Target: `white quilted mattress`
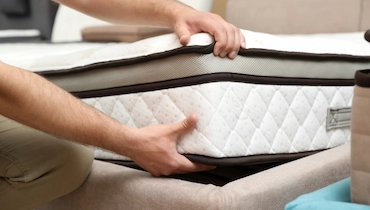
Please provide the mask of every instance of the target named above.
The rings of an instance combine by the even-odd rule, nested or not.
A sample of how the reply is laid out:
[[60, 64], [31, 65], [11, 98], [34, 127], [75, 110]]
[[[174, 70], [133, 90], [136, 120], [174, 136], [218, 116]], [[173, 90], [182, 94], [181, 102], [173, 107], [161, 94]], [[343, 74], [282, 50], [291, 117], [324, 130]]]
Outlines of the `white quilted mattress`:
[[[171, 34], [145, 40], [130, 44], [122, 43], [62, 43], [0, 44], [0, 59], [4, 62], [42, 74], [53, 82], [80, 97], [85, 102], [129, 126], [141, 127], [156, 123], [173, 123], [181, 120], [191, 113], [195, 113], [199, 119], [196, 129], [182, 138], [178, 145], [178, 151], [196, 161], [212, 164], [241, 164], [271, 161], [334, 147], [346, 143], [350, 140], [350, 109], [352, 97], [354, 72], [359, 69], [370, 68], [370, 44], [363, 39], [363, 33], [283, 36], [276, 36], [248, 31], [243, 31], [247, 41], [248, 50], [241, 50], [240, 55], [234, 60], [223, 59], [213, 56], [212, 51], [213, 38], [206, 34], [194, 35], [190, 44], [182, 48], [175, 35]], [[96, 158], [103, 159], [127, 160], [127, 158], [96, 148]]]

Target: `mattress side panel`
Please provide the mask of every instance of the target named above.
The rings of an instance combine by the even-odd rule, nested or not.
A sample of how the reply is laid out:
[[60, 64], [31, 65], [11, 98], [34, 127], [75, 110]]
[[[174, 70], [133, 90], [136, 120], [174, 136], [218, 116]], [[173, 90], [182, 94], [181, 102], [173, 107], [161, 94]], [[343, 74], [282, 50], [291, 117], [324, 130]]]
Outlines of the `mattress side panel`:
[[[234, 61], [216, 58], [211, 54], [202, 55], [194, 54], [183, 54], [164, 59], [126, 66], [120, 66], [108, 68], [98, 68], [86, 71], [68, 74], [56, 75], [49, 75], [46, 77], [59, 86], [70, 92], [76, 93], [80, 92], [115, 88], [119, 87], [132, 86], [138, 87], [139, 85], [162, 82], [191, 77], [200, 78], [201, 75], [220, 74], [224, 73], [229, 74], [236, 74], [268, 78], [272, 77], [281, 78], [300, 79], [322, 79], [329, 82], [336, 79], [343, 80], [353, 80], [354, 76], [356, 70], [370, 68], [370, 61], [362, 61], [358, 62], [337, 60], [323, 61], [299, 59], [287, 59], [262, 57], [245, 57], [239, 56]], [[191, 84], [184, 84], [178, 83], [178, 86]], [[268, 79], [263, 83], [269, 83]], [[301, 81], [297, 80], [297, 86]]]
[[[318, 86], [268, 85], [233, 82], [215, 82], [203, 84], [144, 92], [94, 98], [82, 99], [88, 104], [98, 109], [123, 123], [133, 127], [142, 127], [156, 123], [166, 124], [180, 121], [194, 112], [200, 119], [195, 130], [182, 137], [178, 145], [178, 151], [183, 154], [200, 155], [215, 158], [242, 157], [271, 154], [294, 154], [327, 149], [349, 142], [350, 136], [349, 126], [328, 130], [326, 129], [327, 109], [331, 107], [351, 107], [353, 86]], [[126, 159], [116, 155], [111, 155], [108, 151], [97, 150], [96, 157], [104, 159]]]

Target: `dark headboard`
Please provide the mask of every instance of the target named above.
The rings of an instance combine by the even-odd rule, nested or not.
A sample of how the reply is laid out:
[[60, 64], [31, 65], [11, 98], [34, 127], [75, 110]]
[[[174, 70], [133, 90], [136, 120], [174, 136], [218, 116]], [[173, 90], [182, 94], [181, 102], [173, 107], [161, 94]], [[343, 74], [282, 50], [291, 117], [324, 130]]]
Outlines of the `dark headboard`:
[[44, 40], [50, 40], [54, 21], [56, 13], [58, 8], [58, 4], [50, 0], [0, 0], [0, 30], [9, 29], [36, 29], [40, 31], [40, 35], [39, 39]]

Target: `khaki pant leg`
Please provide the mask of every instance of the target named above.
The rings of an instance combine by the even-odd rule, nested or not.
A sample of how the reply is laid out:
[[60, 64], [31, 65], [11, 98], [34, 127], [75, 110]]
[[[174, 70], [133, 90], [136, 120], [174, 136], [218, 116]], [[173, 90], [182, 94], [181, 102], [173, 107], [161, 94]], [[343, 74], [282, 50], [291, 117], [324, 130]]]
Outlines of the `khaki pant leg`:
[[90, 171], [93, 159], [93, 150], [85, 146], [57, 138], [22, 125], [8, 119], [0, 115], [0, 206], [2, 210], [18, 209], [30, 209], [35, 208], [72, 191], [79, 187], [87, 177]]

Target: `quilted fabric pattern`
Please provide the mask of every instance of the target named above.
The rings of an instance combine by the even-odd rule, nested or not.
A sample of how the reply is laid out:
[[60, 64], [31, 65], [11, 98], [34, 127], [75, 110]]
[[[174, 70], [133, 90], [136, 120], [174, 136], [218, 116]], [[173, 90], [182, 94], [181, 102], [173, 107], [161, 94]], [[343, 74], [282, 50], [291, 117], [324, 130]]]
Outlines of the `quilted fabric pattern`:
[[[140, 93], [98, 98], [84, 99], [85, 102], [127, 125], [138, 128], [157, 123], [173, 123], [181, 120], [191, 113], [195, 113], [199, 119], [196, 129], [182, 138], [178, 145], [178, 151], [183, 154], [196, 154], [219, 158], [224, 157], [235, 157], [264, 154], [293, 153], [331, 148], [350, 141], [350, 127], [326, 131], [326, 122], [327, 108], [351, 106], [353, 87], [305, 86], [288, 86], [260, 85], [232, 82], [218, 82], [205, 84]], [[95, 157], [105, 159], [124, 159], [126, 158], [97, 148]]]

